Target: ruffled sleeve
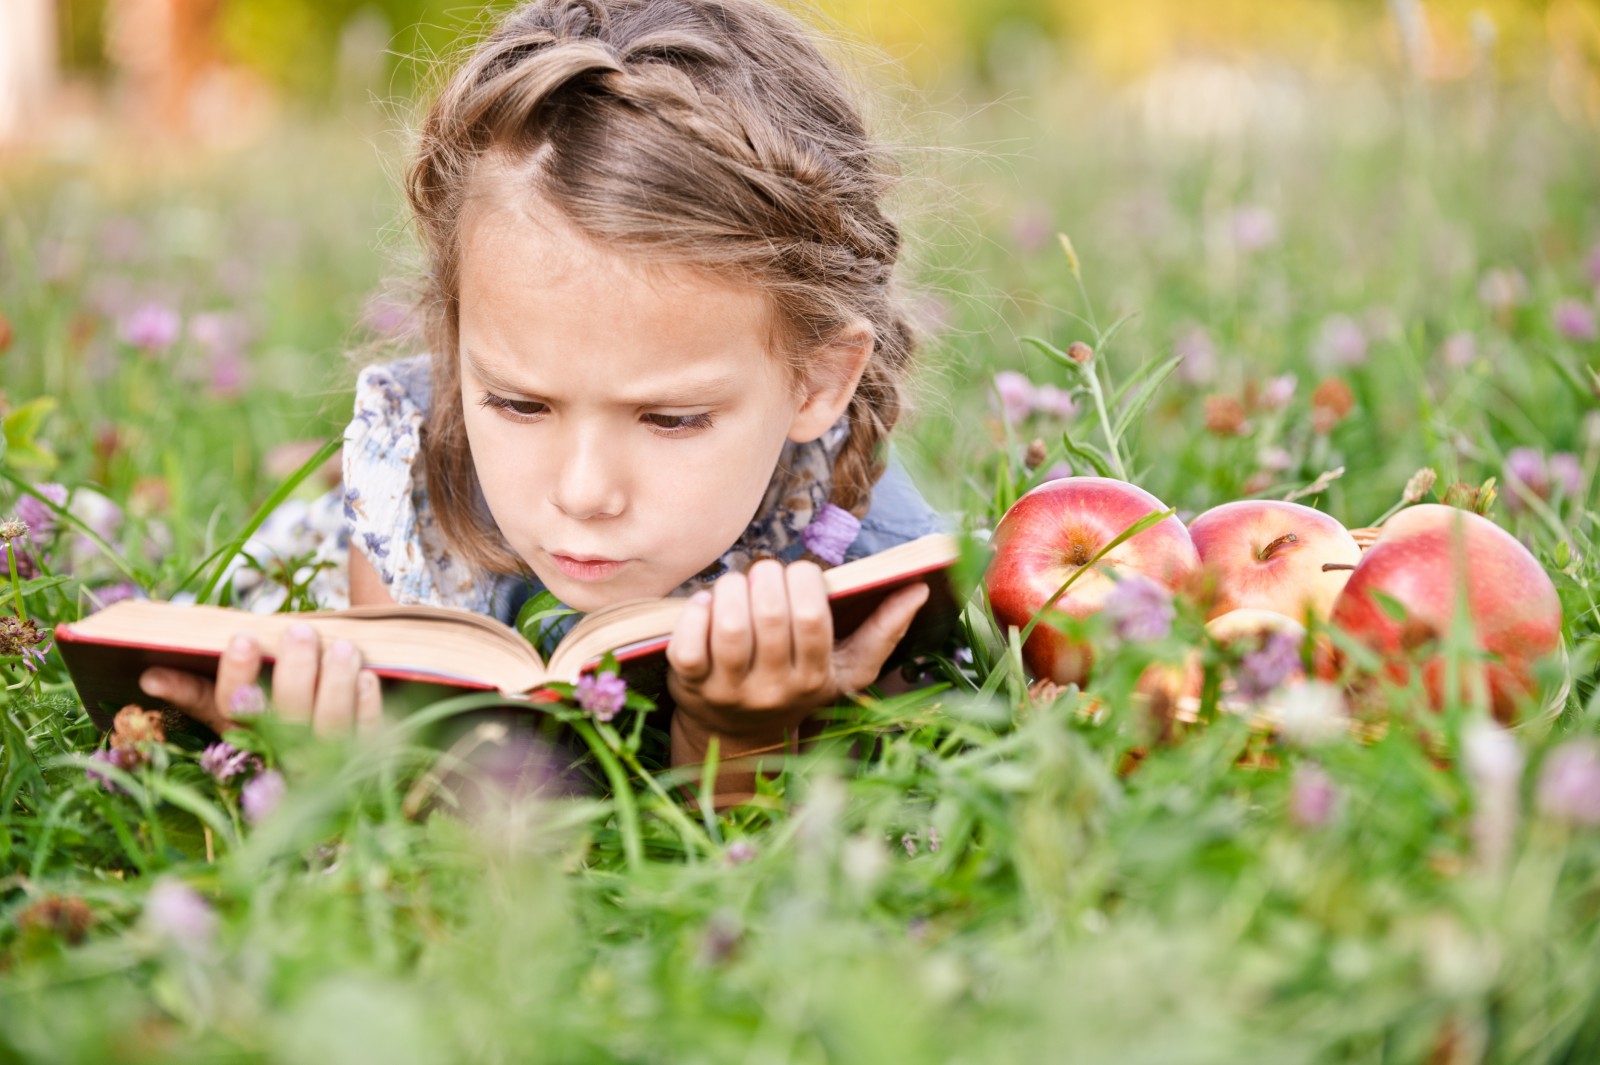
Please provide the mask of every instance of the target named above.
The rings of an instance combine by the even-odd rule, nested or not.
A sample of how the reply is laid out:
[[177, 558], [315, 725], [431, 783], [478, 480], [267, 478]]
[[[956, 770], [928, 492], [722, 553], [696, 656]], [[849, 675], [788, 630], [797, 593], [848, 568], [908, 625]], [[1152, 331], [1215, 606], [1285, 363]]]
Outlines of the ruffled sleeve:
[[429, 358], [425, 355], [364, 369], [357, 379], [353, 419], [345, 431], [343, 453], [343, 510], [352, 543], [373, 566], [397, 603], [452, 606], [484, 613], [492, 611], [493, 583], [450, 555], [437, 528], [420, 465], [422, 431], [430, 402]]

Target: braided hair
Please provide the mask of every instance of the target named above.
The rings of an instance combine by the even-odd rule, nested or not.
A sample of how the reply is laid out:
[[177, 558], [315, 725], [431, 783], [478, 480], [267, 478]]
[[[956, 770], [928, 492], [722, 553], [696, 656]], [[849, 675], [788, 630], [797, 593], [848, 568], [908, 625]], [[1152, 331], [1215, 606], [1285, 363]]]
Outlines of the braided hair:
[[[861, 319], [874, 327], [873, 348], [846, 412], [849, 434], [834, 463], [830, 502], [860, 517], [885, 466], [885, 440], [900, 416], [916, 338], [893, 281], [902, 236], [881, 206], [897, 175], [885, 153], [873, 143], [841, 77], [794, 18], [757, 0], [534, 0], [510, 11], [452, 75], [427, 112], [405, 187], [428, 263], [421, 306], [424, 335], [433, 353], [434, 396], [457, 395], [462, 216], [474, 176], [491, 156], [600, 246], [694, 267], [769, 292], [775, 311], [774, 349], [788, 362], [795, 382], [805, 381], [809, 359]], [[423, 467], [443, 536], [465, 559], [493, 571], [516, 572], [524, 568], [482, 509], [460, 404], [435, 402], [424, 430]]]

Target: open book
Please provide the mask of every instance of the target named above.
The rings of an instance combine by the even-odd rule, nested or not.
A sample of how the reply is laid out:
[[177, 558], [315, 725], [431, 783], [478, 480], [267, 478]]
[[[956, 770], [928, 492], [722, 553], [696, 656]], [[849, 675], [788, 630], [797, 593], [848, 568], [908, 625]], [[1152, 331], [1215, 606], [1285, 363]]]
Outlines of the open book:
[[[665, 650], [685, 602], [681, 598], [629, 600], [597, 610], [575, 624], [546, 661], [510, 626], [465, 610], [425, 606], [360, 607], [337, 611], [261, 615], [233, 609], [130, 599], [54, 630], [58, 647], [88, 712], [104, 728], [121, 705], [150, 702], [137, 686], [140, 673], [150, 666], [166, 666], [214, 676], [218, 659], [235, 633], [253, 634], [270, 663], [287, 627], [298, 622], [310, 623], [324, 640], [347, 639], [359, 648], [366, 666], [386, 678], [500, 692], [512, 700], [527, 701], [548, 682], [573, 682], [611, 652], [631, 687], [655, 698], [665, 690]], [[894, 589], [925, 579], [932, 593], [889, 662], [940, 647], [954, 629], [958, 608], [947, 577], [959, 549], [952, 537], [936, 533], [828, 570], [824, 576], [833, 608], [836, 640], [849, 635]]]

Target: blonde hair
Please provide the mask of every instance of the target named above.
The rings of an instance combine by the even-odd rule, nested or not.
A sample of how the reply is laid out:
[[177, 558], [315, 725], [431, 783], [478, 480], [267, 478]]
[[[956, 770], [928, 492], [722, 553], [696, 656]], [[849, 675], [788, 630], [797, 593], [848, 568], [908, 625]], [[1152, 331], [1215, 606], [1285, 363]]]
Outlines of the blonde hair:
[[809, 358], [862, 318], [876, 331], [874, 346], [846, 414], [850, 433], [834, 465], [831, 502], [861, 517], [884, 467], [884, 441], [900, 416], [916, 338], [893, 281], [902, 236], [881, 207], [897, 176], [889, 158], [870, 138], [842, 79], [795, 18], [756, 0], [534, 0], [509, 12], [452, 75], [426, 115], [405, 185], [428, 265], [421, 305], [423, 334], [433, 354], [433, 396], [423, 439], [424, 472], [441, 531], [454, 550], [478, 566], [501, 573], [525, 570], [483, 508], [459, 401], [459, 293], [462, 219], [470, 184], [481, 160], [492, 151], [519, 164], [533, 192], [554, 205], [579, 232], [602, 246], [688, 266], [771, 294], [778, 350], [801, 381]]

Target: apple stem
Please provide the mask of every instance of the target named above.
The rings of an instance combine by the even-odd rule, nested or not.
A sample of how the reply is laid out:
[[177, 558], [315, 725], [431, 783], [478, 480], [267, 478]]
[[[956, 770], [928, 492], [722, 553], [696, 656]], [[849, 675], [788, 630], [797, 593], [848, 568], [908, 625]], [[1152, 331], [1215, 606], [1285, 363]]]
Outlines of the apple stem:
[[1275, 551], [1286, 544], [1298, 542], [1298, 537], [1292, 532], [1281, 536], [1267, 544], [1258, 554], [1258, 559], [1262, 561], [1269, 560]]
[[1341, 571], [1350, 571], [1357, 568], [1355, 564], [1339, 563], [1326, 563], [1321, 566], [1322, 572]]

